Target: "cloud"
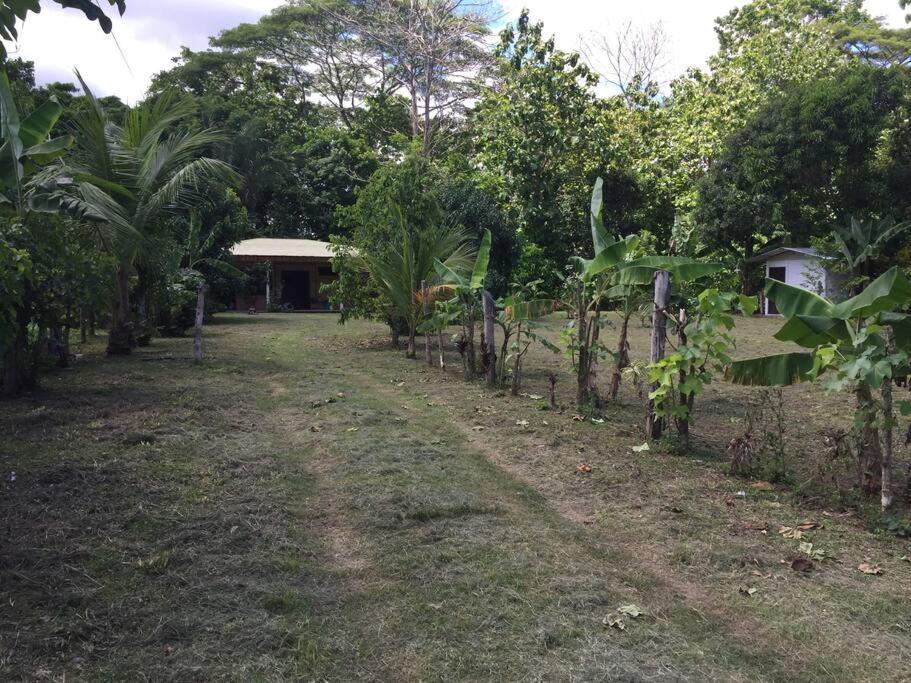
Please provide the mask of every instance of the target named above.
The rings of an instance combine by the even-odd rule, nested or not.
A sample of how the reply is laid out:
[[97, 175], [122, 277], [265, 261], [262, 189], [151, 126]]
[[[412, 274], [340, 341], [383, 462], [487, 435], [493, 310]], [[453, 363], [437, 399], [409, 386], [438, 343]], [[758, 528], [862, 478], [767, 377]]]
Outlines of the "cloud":
[[[97, 24], [88, 22], [76, 10], [65, 10], [46, 2], [40, 15], [31, 15], [23, 28], [18, 46], [11, 46], [11, 54], [35, 61], [38, 81], [72, 80], [72, 68], [78, 67], [91, 86], [101, 95], [114, 94], [133, 104], [142, 98], [154, 73], [170, 67], [181, 46], [198, 50], [206, 47], [210, 36], [240, 23], [253, 21], [280, 4], [282, 0], [129, 0], [124, 18], [114, 17], [114, 36], [104, 36]], [[690, 66], [702, 66], [717, 47], [713, 20], [742, 3], [725, 0], [702, 0], [687, 2], [676, 0], [639, 0], [635, 2], [615, 0], [500, 0], [507, 21], [516, 19], [523, 7], [528, 7], [534, 20], [543, 20], [547, 33], [556, 35], [558, 45], [563, 49], [578, 50], [581, 38], [593, 31], [609, 34], [629, 20], [641, 28], [660, 21], [669, 36], [669, 62], [666, 72], [667, 79], [682, 73]], [[891, 25], [902, 26], [904, 13], [898, 6], [898, 0], [869, 0], [866, 5], [871, 14], [885, 16]]]
[[96, 23], [87, 21], [77, 10], [65, 10], [50, 3], [42, 3], [42, 13], [29, 16], [21, 31], [19, 43], [10, 47], [10, 54], [35, 61], [37, 79], [42, 83], [58, 80], [73, 81], [73, 69], [77, 67], [98, 95], [115, 94], [131, 104], [142, 99], [154, 74], [169, 67], [183, 45], [197, 50], [207, 47], [209, 37], [243, 22], [255, 21], [266, 12], [281, 4], [281, 0], [129, 0], [126, 13], [122, 18], [111, 12], [114, 27], [112, 35], [105, 35]]

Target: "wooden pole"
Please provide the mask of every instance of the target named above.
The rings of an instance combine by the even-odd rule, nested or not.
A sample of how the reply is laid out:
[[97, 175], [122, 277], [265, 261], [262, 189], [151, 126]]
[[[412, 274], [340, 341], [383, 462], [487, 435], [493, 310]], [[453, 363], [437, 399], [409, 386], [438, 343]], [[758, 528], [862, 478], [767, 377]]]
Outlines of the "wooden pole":
[[205, 294], [207, 287], [205, 283], [199, 283], [197, 290], [197, 302], [194, 331], [194, 361], [198, 363], [202, 361], [203, 357], [202, 342], [202, 336], [205, 306]]
[[482, 296], [484, 323], [484, 343], [485, 347], [483, 351], [487, 363], [486, 370], [486, 379], [488, 386], [493, 387], [496, 385], [496, 352], [494, 328], [496, 306], [493, 298], [489, 291], [484, 290]]
[[[654, 307], [652, 323], [650, 354], [650, 363], [654, 363], [664, 358], [665, 352], [666, 330], [666, 319], [665, 312], [669, 303], [670, 289], [670, 279], [668, 271], [660, 270], [655, 274], [654, 295]], [[647, 412], [646, 431], [647, 437], [653, 439], [660, 438], [663, 430], [663, 420], [656, 415], [654, 403], [650, 398], [648, 402]], [[652, 390], [657, 389], [657, 384], [652, 384]]]
[[[425, 280], [421, 280], [422, 306], [423, 312], [425, 319], [429, 318], [429, 300], [427, 284]], [[424, 333], [425, 347], [425, 355], [427, 364], [432, 367], [433, 363], [431, 343], [431, 334], [429, 330]]]

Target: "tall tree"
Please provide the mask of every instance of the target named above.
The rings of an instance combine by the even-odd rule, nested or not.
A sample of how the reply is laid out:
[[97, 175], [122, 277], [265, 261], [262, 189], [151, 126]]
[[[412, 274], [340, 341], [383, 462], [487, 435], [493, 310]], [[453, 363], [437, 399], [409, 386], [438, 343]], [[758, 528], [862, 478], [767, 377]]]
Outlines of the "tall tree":
[[749, 270], [742, 264], [770, 239], [788, 237], [796, 247], [808, 244], [811, 237], [829, 234], [835, 221], [846, 221], [849, 215], [910, 217], [911, 205], [905, 188], [911, 171], [907, 152], [903, 152], [911, 134], [908, 122], [911, 111], [911, 78], [902, 68], [882, 69], [863, 65], [845, 66], [833, 77], [802, 85], [770, 102], [728, 140], [726, 148], [700, 183], [697, 219], [702, 240], [712, 248], [726, 252], [740, 262], [745, 294], [750, 292]]
[[202, 180], [214, 178], [231, 185], [240, 179], [226, 162], [207, 156], [212, 146], [224, 140], [223, 134], [211, 129], [192, 132], [180, 128], [194, 112], [192, 103], [169, 93], [129, 111], [122, 124], [114, 123], [80, 75], [81, 86], [90, 105], [87, 115], [77, 121], [76, 150], [66, 174], [56, 176], [56, 189], [39, 198], [44, 209], [58, 209], [67, 215], [95, 226], [99, 240], [118, 260], [117, 277], [108, 350], [112, 354], [129, 353], [135, 341], [130, 303], [130, 276], [148, 238], [153, 235], [162, 217], [177, 206], [191, 208], [199, 198], [197, 193]]

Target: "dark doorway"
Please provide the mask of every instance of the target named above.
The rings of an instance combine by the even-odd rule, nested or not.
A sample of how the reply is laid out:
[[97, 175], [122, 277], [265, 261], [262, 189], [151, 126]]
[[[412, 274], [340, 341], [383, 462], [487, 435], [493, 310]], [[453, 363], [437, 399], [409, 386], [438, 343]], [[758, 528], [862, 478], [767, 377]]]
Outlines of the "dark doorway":
[[290, 304], [295, 310], [310, 309], [310, 271], [284, 271], [282, 274], [282, 304]]
[[[786, 267], [768, 267], [768, 278], [782, 282], [786, 281]], [[779, 312], [776, 305], [772, 300], [768, 300], [767, 305], [767, 314], [771, 315], [778, 314]]]

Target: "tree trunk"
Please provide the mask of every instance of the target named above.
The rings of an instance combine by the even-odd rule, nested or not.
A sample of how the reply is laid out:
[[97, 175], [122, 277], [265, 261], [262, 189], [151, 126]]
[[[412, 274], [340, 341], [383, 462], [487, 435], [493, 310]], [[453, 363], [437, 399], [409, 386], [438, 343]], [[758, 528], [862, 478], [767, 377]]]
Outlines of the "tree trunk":
[[391, 321], [390, 325], [391, 343], [394, 349], [397, 350], [400, 348], [400, 334], [398, 329], [395, 323]]
[[439, 360], [439, 364], [441, 371], [445, 371], [445, 365], [444, 346], [443, 333], [442, 329], [438, 331], [438, 340]]
[[120, 263], [117, 267], [117, 282], [116, 293], [112, 310], [112, 317], [107, 349], [108, 355], [126, 355], [131, 352], [134, 344], [132, 327], [130, 321], [129, 277], [126, 267]]
[[578, 346], [577, 383], [577, 396], [576, 401], [578, 410], [584, 410], [588, 402], [587, 388], [588, 384], [588, 342], [587, 309], [585, 303], [583, 286], [581, 282], [577, 285], [576, 298], [576, 330]]
[[[884, 513], [891, 508], [893, 500], [892, 473], [893, 465], [893, 425], [894, 419], [893, 396], [892, 388], [893, 384], [892, 378], [887, 378], [883, 383], [881, 390], [883, 413], [882, 451], [881, 466], [881, 508]], [[891, 355], [895, 353], [895, 343], [891, 328], [886, 327], [884, 332], [887, 342], [887, 347]]]
[[627, 311], [624, 315], [621, 326], [617, 354], [617, 359], [614, 365], [613, 372], [607, 396], [607, 401], [612, 401], [616, 400], [622, 381], [622, 373], [625, 368], [629, 366], [629, 354], [628, 329], [632, 311]]
[[493, 388], [496, 384], [497, 378], [497, 373], [495, 337], [494, 329], [496, 305], [492, 296], [487, 290], [484, 290], [482, 295], [484, 322], [484, 359], [486, 374], [487, 385]]
[[883, 421], [881, 473], [881, 508], [885, 512], [891, 508], [893, 500], [892, 479], [893, 455], [893, 422], [894, 418], [892, 388], [892, 380], [887, 378], [882, 385]]
[[406, 350], [406, 358], [412, 359], [416, 358], [416, 332], [414, 328], [410, 326], [408, 334], [408, 338]]
[[[654, 289], [654, 309], [652, 319], [650, 354], [649, 359], [652, 364], [664, 358], [665, 352], [666, 330], [666, 321], [665, 312], [668, 305], [670, 293], [670, 281], [668, 272], [661, 270], [656, 273]], [[654, 401], [649, 399], [647, 409], [646, 434], [648, 438], [656, 439], [661, 437], [664, 425], [663, 420], [656, 415]], [[652, 390], [658, 387], [652, 384]]]
[[858, 410], [863, 412], [863, 418], [861, 426], [855, 428], [855, 449], [858, 462], [858, 484], [861, 490], [871, 494], [881, 488], [877, 480], [882, 464], [882, 453], [880, 447], [880, 437], [875, 418], [875, 404], [870, 386], [864, 382], [859, 382], [855, 389]]
[[207, 286], [205, 283], [199, 283], [197, 290], [197, 303], [195, 316], [194, 335], [194, 361], [198, 363], [202, 362], [203, 356], [202, 340], [205, 308], [205, 297]]
[[[422, 308], [425, 319], [429, 318], [429, 303], [428, 290], [426, 282], [427, 281], [421, 280], [422, 304]], [[431, 334], [429, 331], [424, 333], [425, 347], [425, 357], [428, 367], [433, 365], [431, 342]]]
[[[675, 417], [675, 425], [678, 431], [679, 445], [683, 452], [688, 452], [690, 445], [690, 411], [693, 404], [694, 394], [684, 395], [681, 388], [687, 378], [687, 374], [681, 370], [678, 376], [678, 385], [677, 390], [680, 404], [686, 406], [687, 410], [685, 414], [681, 416]], [[679, 313], [678, 326], [678, 338], [680, 347], [684, 346], [687, 342], [687, 337], [685, 331], [685, 327], [687, 323], [686, 310], [681, 308]]]
[[80, 309], [80, 344], [86, 344], [87, 340], [87, 328], [88, 322], [85, 313], [84, 309]]
[[472, 379], [477, 370], [476, 361], [476, 353], [474, 340], [475, 334], [475, 322], [474, 311], [470, 312], [467, 327], [467, 334], [466, 338], [467, 346], [466, 350], [467, 354], [466, 379]]

